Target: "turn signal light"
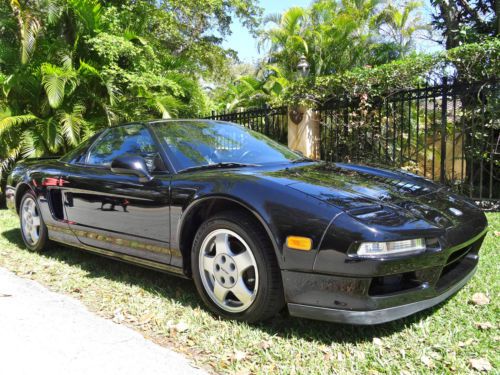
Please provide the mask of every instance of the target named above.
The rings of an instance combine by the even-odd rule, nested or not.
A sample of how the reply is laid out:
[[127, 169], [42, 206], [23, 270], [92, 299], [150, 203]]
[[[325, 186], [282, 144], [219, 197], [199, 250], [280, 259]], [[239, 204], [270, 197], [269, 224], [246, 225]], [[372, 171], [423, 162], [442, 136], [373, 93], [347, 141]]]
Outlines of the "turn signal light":
[[288, 248], [298, 250], [308, 251], [312, 249], [312, 240], [309, 238], [305, 237], [293, 236], [289, 236], [286, 241], [287, 245]]

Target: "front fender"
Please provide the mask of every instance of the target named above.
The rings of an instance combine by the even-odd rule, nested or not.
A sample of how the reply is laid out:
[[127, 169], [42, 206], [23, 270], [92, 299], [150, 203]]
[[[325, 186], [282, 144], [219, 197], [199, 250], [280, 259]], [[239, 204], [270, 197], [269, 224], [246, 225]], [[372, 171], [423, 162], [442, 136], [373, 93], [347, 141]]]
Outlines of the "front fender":
[[223, 200], [234, 203], [240, 206], [245, 210], [251, 213], [262, 225], [269, 237], [271, 241], [280, 265], [283, 261], [278, 244], [271, 230], [268, 222], [260, 215], [258, 211], [251, 206], [246, 202], [240, 200], [227, 195], [219, 194], [210, 194], [202, 197], [195, 197], [185, 209], [182, 215], [177, 229], [176, 238], [181, 238], [181, 234], [185, 227], [186, 218], [189, 218], [192, 213], [196, 211], [200, 206], [215, 200]]
[[[218, 183], [216, 189], [211, 181], [202, 182], [199, 178], [196, 182], [197, 188], [191, 190], [190, 198], [184, 207], [180, 216], [179, 226], [172, 234], [179, 239], [189, 213], [203, 203], [211, 199], [224, 199], [243, 208], [253, 214], [265, 229], [271, 240], [281, 269], [289, 270], [312, 271], [315, 256], [318, 250], [322, 238], [331, 220], [340, 210], [331, 205], [309, 196], [301, 192], [282, 185], [263, 180], [250, 182], [243, 179], [230, 184]], [[286, 238], [291, 235], [312, 238], [313, 248], [309, 251], [290, 250], [286, 245]], [[174, 186], [185, 185], [180, 181], [175, 181]], [[183, 191], [188, 194], [187, 190]]]

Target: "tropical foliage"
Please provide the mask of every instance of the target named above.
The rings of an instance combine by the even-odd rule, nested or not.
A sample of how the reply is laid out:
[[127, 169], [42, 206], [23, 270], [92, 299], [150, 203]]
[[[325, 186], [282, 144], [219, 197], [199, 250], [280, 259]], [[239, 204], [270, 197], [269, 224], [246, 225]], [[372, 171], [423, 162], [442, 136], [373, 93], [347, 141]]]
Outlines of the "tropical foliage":
[[213, 0], [201, 3], [195, 0], [145, 0], [132, 2], [91, 0], [8, 0], [0, 3], [0, 181], [5, 185], [5, 171], [19, 158], [63, 153], [100, 128], [120, 122], [146, 118], [182, 116], [195, 117], [207, 111], [209, 102], [200, 84], [201, 79], [215, 80], [224, 73], [233, 54], [220, 46], [221, 38], [228, 34], [232, 15], [241, 19], [251, 30], [255, 29], [260, 9], [255, 6], [253, 0]]
[[438, 40], [448, 49], [454, 48], [463, 44], [480, 42], [486, 37], [497, 36], [500, 31], [500, 24], [499, 20], [500, 12], [500, 7], [497, 0], [459, 0], [455, 1], [445, 0], [430, 0], [431, 5], [434, 7], [433, 18], [433, 25], [436, 30], [440, 32], [442, 39]]
[[497, 37], [478, 43], [468, 44], [446, 51], [430, 54], [421, 54], [373, 67], [363, 67], [337, 74], [310, 78], [306, 80], [299, 80], [290, 85], [279, 99], [279, 104], [291, 105], [302, 104], [314, 107], [341, 94], [350, 98], [358, 98], [364, 95], [376, 96], [381, 95], [390, 95], [401, 90], [408, 90], [431, 83], [437, 79], [439, 84], [442, 77], [442, 72], [447, 70], [450, 79], [460, 71], [459, 79], [463, 82], [493, 81], [499, 79], [500, 65], [500, 41]]
[[416, 38], [428, 33], [430, 26], [426, 24], [421, 15], [422, 3], [414, 1], [404, 2], [400, 1], [396, 2], [377, 0], [314, 0], [309, 8], [293, 7], [280, 14], [271, 14], [264, 18], [263, 26], [259, 32], [259, 49], [267, 55], [260, 65], [257, 74], [250, 77], [241, 77], [229, 85], [229, 89], [217, 94], [215, 101], [219, 103], [219, 109], [230, 111], [240, 107], [257, 106], [274, 100], [282, 94], [289, 83], [297, 80], [297, 65], [300, 59], [304, 57], [310, 66], [310, 76], [315, 77], [341, 73], [366, 66], [375, 66], [402, 58], [410, 54], [414, 49]]

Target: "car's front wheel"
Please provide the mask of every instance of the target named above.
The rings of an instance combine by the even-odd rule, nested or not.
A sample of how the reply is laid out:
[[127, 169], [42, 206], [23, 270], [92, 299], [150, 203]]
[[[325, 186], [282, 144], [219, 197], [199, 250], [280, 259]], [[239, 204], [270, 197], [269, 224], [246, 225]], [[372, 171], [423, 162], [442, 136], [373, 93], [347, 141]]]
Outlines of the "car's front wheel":
[[19, 212], [21, 231], [23, 240], [28, 249], [39, 252], [45, 250], [48, 243], [48, 235], [47, 228], [40, 213], [40, 210], [36, 201], [36, 198], [32, 192], [27, 192], [22, 198], [20, 205]]
[[192, 272], [196, 287], [202, 299], [211, 310], [217, 314], [226, 318], [254, 322], [264, 320], [276, 314], [284, 305], [283, 289], [280, 272], [273, 248], [266, 234], [252, 217], [243, 213], [223, 213], [209, 219], [202, 224], [195, 237], [192, 250]]

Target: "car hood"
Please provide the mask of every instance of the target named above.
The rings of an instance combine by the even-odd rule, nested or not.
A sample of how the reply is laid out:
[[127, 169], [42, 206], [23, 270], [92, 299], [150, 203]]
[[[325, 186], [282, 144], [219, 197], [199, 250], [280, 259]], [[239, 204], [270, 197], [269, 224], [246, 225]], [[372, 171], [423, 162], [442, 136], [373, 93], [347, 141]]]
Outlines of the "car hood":
[[398, 170], [391, 170], [359, 165], [339, 163], [315, 163], [268, 172], [266, 175], [287, 186], [340, 208], [346, 212], [364, 221], [377, 220], [391, 220], [395, 216], [404, 216], [427, 221], [436, 227], [447, 228], [475, 218], [484, 218], [484, 214], [470, 201], [463, 197], [455, 195], [446, 188], [416, 175]]

